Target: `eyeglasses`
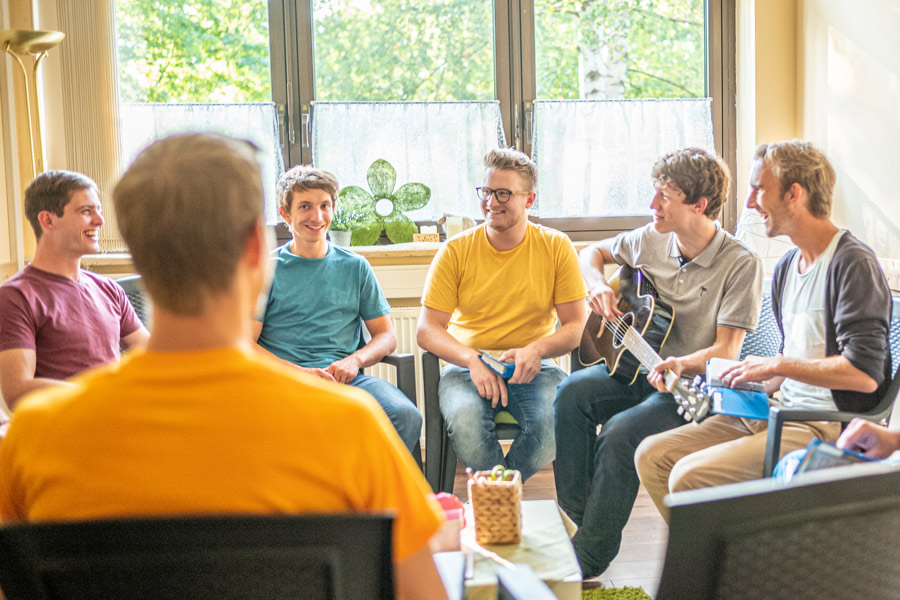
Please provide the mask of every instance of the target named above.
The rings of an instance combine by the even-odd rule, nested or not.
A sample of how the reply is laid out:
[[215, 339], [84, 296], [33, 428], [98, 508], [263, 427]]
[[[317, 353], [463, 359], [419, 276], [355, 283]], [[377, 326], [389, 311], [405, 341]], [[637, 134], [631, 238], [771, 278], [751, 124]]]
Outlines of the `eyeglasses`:
[[508, 202], [513, 195], [518, 194], [527, 194], [531, 192], [516, 192], [506, 189], [490, 189], [492, 188], [481, 186], [483, 187], [475, 187], [476, 194], [480, 200], [487, 202], [489, 201], [492, 195], [496, 198], [499, 203], [504, 204]]

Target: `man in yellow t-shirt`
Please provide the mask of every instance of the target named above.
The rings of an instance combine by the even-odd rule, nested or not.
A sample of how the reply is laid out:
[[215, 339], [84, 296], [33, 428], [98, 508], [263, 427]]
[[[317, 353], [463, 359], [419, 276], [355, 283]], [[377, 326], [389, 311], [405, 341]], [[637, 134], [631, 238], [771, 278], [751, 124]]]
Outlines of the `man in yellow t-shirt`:
[[210, 134], [187, 134], [160, 140], [141, 153], [113, 191], [119, 226], [154, 305], [153, 334], [145, 350], [133, 353], [123, 363], [90, 371], [72, 380], [74, 386], [42, 390], [25, 398], [17, 408], [7, 438], [0, 447], [0, 520], [7, 522], [70, 520], [186, 514], [394, 511], [394, 554], [398, 593], [405, 598], [446, 598], [427, 544], [444, 520], [437, 504], [428, 498], [429, 488], [380, 407], [369, 394], [282, 366], [254, 349], [250, 324], [266, 282], [269, 261], [258, 150], [251, 143]]
[[[571, 351], [578, 343], [586, 319], [585, 288], [572, 242], [562, 233], [527, 221], [527, 211], [535, 202], [536, 166], [526, 155], [512, 149], [493, 149], [485, 157], [484, 185], [476, 188], [485, 222], [447, 241], [434, 258], [427, 278], [417, 330], [418, 345], [446, 361], [439, 384], [440, 406], [457, 456], [467, 466], [480, 471], [501, 464], [520, 471], [524, 481], [554, 459], [553, 401], [556, 387], [566, 375], [551, 359]], [[494, 416], [506, 409], [522, 427], [505, 458], [494, 430]], [[501, 361], [515, 364], [513, 375], [506, 380], [481, 360], [478, 350], [488, 350]]]

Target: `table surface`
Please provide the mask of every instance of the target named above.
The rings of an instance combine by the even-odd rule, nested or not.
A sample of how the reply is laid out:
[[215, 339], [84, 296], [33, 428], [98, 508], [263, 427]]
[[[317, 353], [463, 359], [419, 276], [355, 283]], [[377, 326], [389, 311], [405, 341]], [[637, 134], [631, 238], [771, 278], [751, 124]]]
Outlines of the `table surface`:
[[[558, 507], [554, 500], [531, 500], [522, 502], [523, 529], [521, 542], [517, 544], [495, 544], [479, 546], [512, 563], [524, 563], [530, 565], [538, 577], [544, 581], [559, 598], [579, 599], [581, 595], [581, 585], [582, 575]], [[476, 553], [474, 557], [474, 569], [471, 577], [466, 580], [467, 595], [468, 599], [496, 598], [496, 561]], [[478, 546], [475, 540], [474, 522], [470, 504], [466, 504], [466, 527], [462, 530], [461, 539], [463, 550], [468, 552], [470, 548]]]

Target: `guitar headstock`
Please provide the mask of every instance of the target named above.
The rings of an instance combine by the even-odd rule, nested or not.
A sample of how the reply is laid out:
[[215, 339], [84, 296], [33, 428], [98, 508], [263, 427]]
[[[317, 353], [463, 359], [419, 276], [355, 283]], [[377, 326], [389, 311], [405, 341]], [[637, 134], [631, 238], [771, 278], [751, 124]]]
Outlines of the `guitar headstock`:
[[711, 397], [703, 390], [701, 377], [697, 375], [690, 384], [686, 384], [686, 380], [677, 380], [672, 386], [671, 391], [676, 401], [679, 405], [678, 412], [686, 421], [698, 423], [707, 417], [711, 413], [712, 403]]

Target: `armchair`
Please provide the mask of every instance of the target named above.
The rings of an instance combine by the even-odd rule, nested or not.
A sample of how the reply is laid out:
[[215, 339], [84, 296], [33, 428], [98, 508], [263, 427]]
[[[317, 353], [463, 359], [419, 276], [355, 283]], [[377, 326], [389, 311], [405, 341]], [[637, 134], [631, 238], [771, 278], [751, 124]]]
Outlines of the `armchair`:
[[862, 418], [876, 422], [884, 420], [890, 413], [900, 390], [900, 298], [894, 296], [890, 329], [890, 346], [894, 376], [886, 392], [875, 407], [869, 411], [860, 413], [843, 411], [794, 409], [774, 406], [770, 407], [769, 412], [766, 452], [764, 462], [763, 477], [771, 477], [780, 455], [781, 434], [784, 423], [790, 421], [834, 421], [847, 423], [854, 418]]
[[[457, 460], [439, 405], [438, 388], [440, 377], [440, 366], [438, 356], [426, 351], [422, 355], [425, 433], [426, 450], [425, 473], [427, 480], [435, 492], [453, 492]], [[502, 410], [495, 419], [497, 437], [504, 440], [515, 438], [520, 430], [518, 425], [510, 413]]]

